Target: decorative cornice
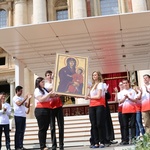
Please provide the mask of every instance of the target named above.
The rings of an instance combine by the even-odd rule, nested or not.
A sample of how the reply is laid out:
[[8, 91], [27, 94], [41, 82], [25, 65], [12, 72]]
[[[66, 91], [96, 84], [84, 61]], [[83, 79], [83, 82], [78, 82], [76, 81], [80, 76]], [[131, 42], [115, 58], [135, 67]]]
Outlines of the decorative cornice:
[[15, 82], [15, 78], [11, 77], [10, 76], [7, 80], [7, 82], [11, 84]]

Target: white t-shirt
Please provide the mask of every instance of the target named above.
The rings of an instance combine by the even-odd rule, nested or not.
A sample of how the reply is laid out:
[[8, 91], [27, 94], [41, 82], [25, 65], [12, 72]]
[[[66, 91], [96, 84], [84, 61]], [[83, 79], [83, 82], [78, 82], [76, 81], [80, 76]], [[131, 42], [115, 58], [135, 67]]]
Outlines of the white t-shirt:
[[[132, 101], [127, 98], [126, 98], [124, 102], [123, 103], [122, 113], [135, 113], [136, 111], [136, 106], [135, 108], [136, 104], [136, 103]], [[136, 92], [132, 89], [131, 88], [127, 90], [125, 89], [121, 91], [121, 97], [123, 97], [124, 99], [125, 95], [128, 95], [129, 98], [134, 99], [136, 98]]]
[[0, 125], [10, 124], [9, 123], [9, 117], [11, 113], [11, 108], [9, 104], [5, 102], [5, 103], [2, 104], [2, 108], [6, 108], [7, 109], [4, 113], [3, 109], [1, 110], [0, 111]]
[[[150, 98], [150, 94], [146, 91], [146, 87], [144, 86], [142, 86], [142, 100], [149, 100]], [[150, 83], [147, 87], [150, 92]]]
[[97, 95], [98, 90], [102, 90], [102, 95], [100, 96], [105, 97], [105, 94], [104, 83], [100, 82], [97, 86], [97, 88], [95, 89], [91, 89], [90, 94], [91, 97], [95, 96], [96, 95]]
[[44, 88], [45, 87], [49, 92], [53, 87], [53, 83], [45, 82]]
[[[118, 103], [122, 98], [123, 100], [123, 97], [121, 93], [123, 91], [121, 91], [117, 93], [117, 95]], [[119, 103], [118, 105], [120, 108], [123, 104], [124, 103]]]
[[95, 89], [95, 86], [93, 86], [90, 92], [90, 96], [92, 97], [96, 96], [99, 90], [103, 91], [101, 92], [101, 96], [100, 99], [94, 99], [96, 100], [92, 99], [90, 101], [90, 107], [98, 106], [103, 105], [104, 107], [106, 102], [105, 101], [105, 94], [104, 83], [101, 82], [99, 83], [98, 84]]
[[[42, 92], [38, 89], [40, 88], [36, 88], [34, 92], [35, 103], [35, 107], [38, 105], [36, 104], [40, 101], [37, 99], [36, 98], [36, 97], [41, 96], [43, 96]], [[44, 89], [43, 89], [45, 93], [44, 95], [47, 95], [49, 93]], [[50, 98], [48, 98], [43, 102], [46, 102], [50, 101]]]
[[[136, 93], [136, 98], [140, 97], [141, 93], [141, 92], [142, 91], [138, 90], [137, 89], [138, 93]], [[136, 101], [136, 104], [141, 104], [141, 99], [139, 100], [138, 98]]]
[[[144, 85], [142, 88], [142, 111], [150, 111], [150, 93], [149, 93], [146, 91], [146, 87]], [[147, 87], [148, 91], [150, 91], [150, 83]]]
[[24, 110], [26, 110], [25, 106], [25, 101], [24, 103], [24, 104], [23, 104], [20, 106], [17, 105], [16, 102], [20, 101], [20, 102], [24, 100], [24, 98], [20, 96], [20, 97], [16, 95], [13, 97], [13, 102], [14, 112], [14, 116], [17, 116], [26, 117], [26, 111]]

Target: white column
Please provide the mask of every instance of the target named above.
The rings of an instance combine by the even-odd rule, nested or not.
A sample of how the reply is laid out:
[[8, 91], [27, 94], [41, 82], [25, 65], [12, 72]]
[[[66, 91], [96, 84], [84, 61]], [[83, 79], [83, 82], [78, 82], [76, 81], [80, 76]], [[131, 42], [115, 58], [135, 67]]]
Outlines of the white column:
[[120, 5], [119, 10], [121, 13], [125, 13], [126, 12], [125, 1], [124, 0], [120, 0], [119, 7]]
[[47, 21], [46, 6], [46, 0], [33, 0], [33, 23], [37, 23], [46, 22]]
[[15, 59], [15, 87], [19, 85], [23, 87], [24, 87], [24, 69], [25, 65], [21, 62], [19, 60]]
[[86, 1], [84, 0], [73, 0], [73, 7], [72, 5], [73, 9], [73, 19], [75, 19], [87, 17], [87, 10]]
[[132, 6], [133, 12], [137, 12], [146, 11], [147, 9], [146, 0], [132, 0]]
[[[34, 86], [34, 75], [31, 71], [26, 68], [24, 70], [24, 88], [25, 86], [24, 91], [25, 95], [28, 94], [28, 93], [33, 95], [35, 87]], [[27, 116], [27, 118], [34, 118], [34, 108], [33, 110], [34, 106], [34, 96], [31, 100], [31, 102], [30, 102], [32, 105], [30, 109], [30, 112]]]
[[141, 70], [137, 72], [138, 78], [138, 82], [140, 87], [143, 86], [144, 82], [143, 79], [143, 75], [148, 74], [150, 75], [150, 70]]
[[98, 0], [93, 0], [94, 12], [94, 16], [99, 16], [100, 14], [100, 1]]
[[8, 26], [12, 26], [12, 9], [10, 7], [8, 10], [8, 16], [9, 20], [8, 18], [9, 22], [8, 20]]
[[10, 85], [10, 104], [12, 107], [13, 103], [13, 98], [15, 94], [15, 79], [14, 78], [10, 78], [8, 79], [7, 80], [7, 81]]
[[8, 26], [12, 26], [12, 2], [8, 2], [8, 7], [9, 5], [8, 12]]
[[15, 11], [14, 18], [14, 25], [16, 26], [20, 25], [27, 24], [27, 4], [26, 0], [15, 0], [14, 7]]

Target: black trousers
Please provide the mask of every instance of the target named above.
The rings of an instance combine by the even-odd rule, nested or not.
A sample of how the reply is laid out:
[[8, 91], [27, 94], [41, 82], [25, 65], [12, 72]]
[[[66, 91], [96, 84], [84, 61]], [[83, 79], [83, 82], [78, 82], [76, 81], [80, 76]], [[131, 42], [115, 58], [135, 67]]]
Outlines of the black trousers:
[[129, 142], [129, 127], [131, 130], [131, 139], [135, 138], [136, 134], [136, 123], [135, 125], [136, 121], [136, 113], [125, 113], [127, 114], [122, 114], [123, 124], [123, 137], [124, 135], [123, 139], [124, 137], [123, 141], [125, 142]]
[[51, 137], [52, 143], [52, 150], [56, 150], [57, 146], [56, 134], [55, 121], [57, 118], [57, 122], [59, 130], [59, 145], [60, 149], [64, 149], [64, 120], [63, 111], [62, 107], [58, 107], [60, 108], [50, 109], [51, 112], [50, 121]]
[[26, 117], [16, 116], [14, 116], [15, 120], [15, 149], [19, 148], [23, 148], [23, 144], [24, 136], [26, 125]]
[[5, 136], [6, 148], [9, 149], [10, 149], [10, 141], [9, 128], [9, 124], [2, 125], [1, 123], [0, 128], [0, 150], [2, 146], [1, 144], [2, 138], [2, 132], [4, 131]]
[[115, 138], [114, 134], [114, 130], [112, 120], [110, 111], [109, 106], [107, 101], [106, 103], [105, 115], [105, 119], [106, 133], [106, 137], [107, 143], [110, 143], [111, 140], [112, 142]]
[[118, 116], [120, 127], [121, 137], [121, 141], [123, 141], [124, 137], [123, 123], [122, 112], [118, 112]]
[[39, 129], [38, 134], [39, 141], [41, 150], [46, 147], [47, 129], [48, 131], [50, 120], [50, 109], [48, 108], [35, 108], [35, 117], [36, 117]]
[[99, 142], [103, 144], [107, 143], [106, 142], [105, 124], [105, 107], [103, 106], [96, 106], [94, 107], [89, 107], [89, 115], [91, 124], [91, 128], [92, 136], [94, 143], [91, 144], [99, 144]]

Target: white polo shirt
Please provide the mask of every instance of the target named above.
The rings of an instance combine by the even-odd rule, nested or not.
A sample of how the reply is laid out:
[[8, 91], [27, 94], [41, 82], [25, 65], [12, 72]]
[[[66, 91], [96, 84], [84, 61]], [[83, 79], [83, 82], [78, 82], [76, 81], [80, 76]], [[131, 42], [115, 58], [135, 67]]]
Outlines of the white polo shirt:
[[26, 113], [25, 109], [26, 111], [25, 104], [25, 102], [23, 105], [19, 106], [15, 103], [19, 101], [20, 101], [20, 102], [24, 100], [24, 98], [22, 97], [20, 97], [16, 95], [13, 97], [13, 102], [14, 112], [14, 116], [17, 116], [26, 117]]

